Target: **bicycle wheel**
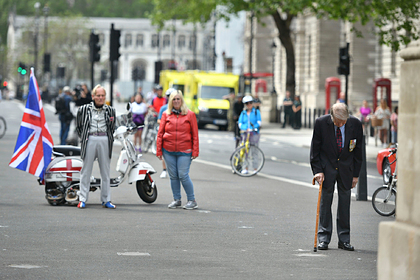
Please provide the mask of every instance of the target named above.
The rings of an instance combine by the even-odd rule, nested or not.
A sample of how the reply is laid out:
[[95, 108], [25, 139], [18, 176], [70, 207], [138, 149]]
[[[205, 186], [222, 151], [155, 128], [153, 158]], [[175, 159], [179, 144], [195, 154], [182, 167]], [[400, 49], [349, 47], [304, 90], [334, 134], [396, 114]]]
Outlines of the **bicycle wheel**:
[[391, 194], [389, 188], [385, 186], [379, 188], [373, 193], [372, 198], [372, 205], [375, 211], [379, 214], [383, 216], [390, 216], [394, 214], [395, 213], [396, 203], [396, 193], [394, 189], [391, 189]]
[[262, 168], [265, 162], [265, 158], [263, 152], [256, 146], [251, 145], [248, 150], [242, 145], [235, 150], [231, 157], [231, 166], [233, 171], [237, 174], [244, 177], [249, 177], [254, 175], [258, 173]]
[[5, 135], [6, 131], [7, 128], [5, 119], [4, 118], [0, 116], [0, 139]]

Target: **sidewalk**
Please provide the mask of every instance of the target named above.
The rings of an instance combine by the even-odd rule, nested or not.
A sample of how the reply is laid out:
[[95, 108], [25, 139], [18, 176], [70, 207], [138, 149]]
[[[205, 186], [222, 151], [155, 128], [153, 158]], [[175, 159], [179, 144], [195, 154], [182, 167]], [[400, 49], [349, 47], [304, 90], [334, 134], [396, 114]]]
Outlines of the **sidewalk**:
[[[290, 126], [283, 129], [279, 123], [263, 123], [261, 131], [261, 136], [271, 139], [274, 141], [283, 142], [300, 147], [310, 148], [312, 137], [313, 129], [303, 128], [296, 130], [290, 127]], [[380, 145], [380, 141], [378, 139], [378, 146], [375, 146], [375, 141], [374, 137], [369, 137], [368, 142], [366, 146], [366, 161], [376, 162], [377, 152], [383, 149]]]
[[[313, 130], [314, 129], [302, 128], [298, 130], [293, 129], [289, 126], [284, 129], [282, 128], [280, 123], [263, 123], [261, 130], [261, 136], [272, 140], [273, 141], [282, 142], [286, 143], [300, 147], [310, 148]], [[375, 141], [374, 137], [369, 137], [368, 142], [366, 146], [366, 160], [372, 162], [376, 162], [377, 153], [383, 148], [378, 143], [378, 146], [375, 146]], [[115, 102], [113, 106], [116, 107], [117, 115], [122, 114], [126, 112], [126, 103], [121, 103]]]

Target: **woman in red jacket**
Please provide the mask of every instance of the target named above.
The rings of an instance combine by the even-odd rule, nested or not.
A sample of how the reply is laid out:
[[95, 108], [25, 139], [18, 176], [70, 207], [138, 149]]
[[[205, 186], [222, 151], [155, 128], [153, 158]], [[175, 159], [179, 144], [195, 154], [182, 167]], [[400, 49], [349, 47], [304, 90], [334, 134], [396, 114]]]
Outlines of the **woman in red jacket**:
[[166, 163], [170, 179], [174, 201], [167, 206], [173, 209], [181, 206], [181, 182], [187, 195], [188, 203], [182, 208], [190, 210], [198, 208], [195, 200], [193, 184], [189, 176], [189, 170], [192, 160], [198, 157], [199, 153], [199, 145], [198, 128], [195, 114], [186, 107], [181, 91], [175, 91], [170, 95], [167, 109], [162, 116], [157, 137], [157, 150], [156, 155], [160, 160], [164, 159]]

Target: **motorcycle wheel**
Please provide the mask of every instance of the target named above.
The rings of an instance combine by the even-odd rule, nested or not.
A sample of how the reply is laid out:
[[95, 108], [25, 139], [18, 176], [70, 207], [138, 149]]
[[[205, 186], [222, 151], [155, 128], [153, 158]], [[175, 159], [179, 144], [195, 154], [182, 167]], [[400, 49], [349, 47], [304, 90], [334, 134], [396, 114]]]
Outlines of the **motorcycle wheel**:
[[137, 192], [139, 196], [144, 202], [148, 203], [152, 203], [156, 201], [157, 197], [158, 194], [156, 185], [151, 183], [148, 176], [146, 176], [144, 180], [140, 180], [136, 182], [136, 186]]
[[50, 205], [55, 206], [59, 206], [65, 204], [66, 200], [65, 199], [65, 193], [60, 190], [60, 186], [56, 183], [46, 183], [45, 189], [46, 197], [47, 200]]

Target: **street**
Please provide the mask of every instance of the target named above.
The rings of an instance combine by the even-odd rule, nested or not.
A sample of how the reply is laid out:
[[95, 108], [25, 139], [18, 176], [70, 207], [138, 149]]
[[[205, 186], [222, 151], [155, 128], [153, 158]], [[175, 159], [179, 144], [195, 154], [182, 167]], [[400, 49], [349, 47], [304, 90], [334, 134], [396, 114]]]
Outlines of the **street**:
[[[231, 173], [229, 159], [234, 148], [233, 133], [214, 130], [210, 127], [200, 131], [200, 157], [192, 163], [190, 172], [199, 209], [192, 211], [166, 208], [173, 199], [168, 178], [160, 180], [161, 162], [151, 153], [144, 154], [143, 159], [154, 167], [157, 173], [152, 176], [158, 187], [158, 197], [155, 203], [148, 205], [140, 200], [134, 186], [125, 182], [120, 187], [112, 189], [112, 202], [117, 205], [117, 210], [103, 209], [100, 204], [100, 191], [90, 194], [86, 209], [81, 210], [73, 206], [50, 206], [45, 199], [44, 186], [39, 185], [34, 176], [8, 166], [16, 141], [25, 104], [14, 101], [1, 101], [0, 106], [0, 115], [6, 118], [8, 128], [6, 134], [0, 141], [0, 242], [1, 258], [0, 279], [287, 279], [377, 279], [376, 272], [378, 225], [380, 221], [393, 221], [395, 217], [381, 217], [373, 210], [370, 201], [358, 201], [352, 198], [351, 217], [352, 228], [351, 242], [355, 247], [354, 253], [337, 249], [337, 240], [335, 228], [329, 251], [313, 252], [314, 234], [318, 189], [310, 185], [312, 178], [309, 163], [309, 145], [298, 145], [299, 132], [295, 132], [295, 144], [283, 141], [263, 128], [260, 146], [265, 154], [266, 161], [261, 173], [254, 177], [244, 178]], [[368, 185], [368, 196], [383, 183], [371, 158], [367, 163]], [[54, 140], [58, 142], [59, 123], [53, 107], [46, 103], [45, 110], [46, 118]], [[121, 147], [114, 144], [110, 175], [116, 176], [115, 166]], [[335, 217], [336, 201], [335, 197], [333, 211]], [[186, 194], [182, 191], [184, 205]], [[94, 175], [99, 176], [97, 169]]]

